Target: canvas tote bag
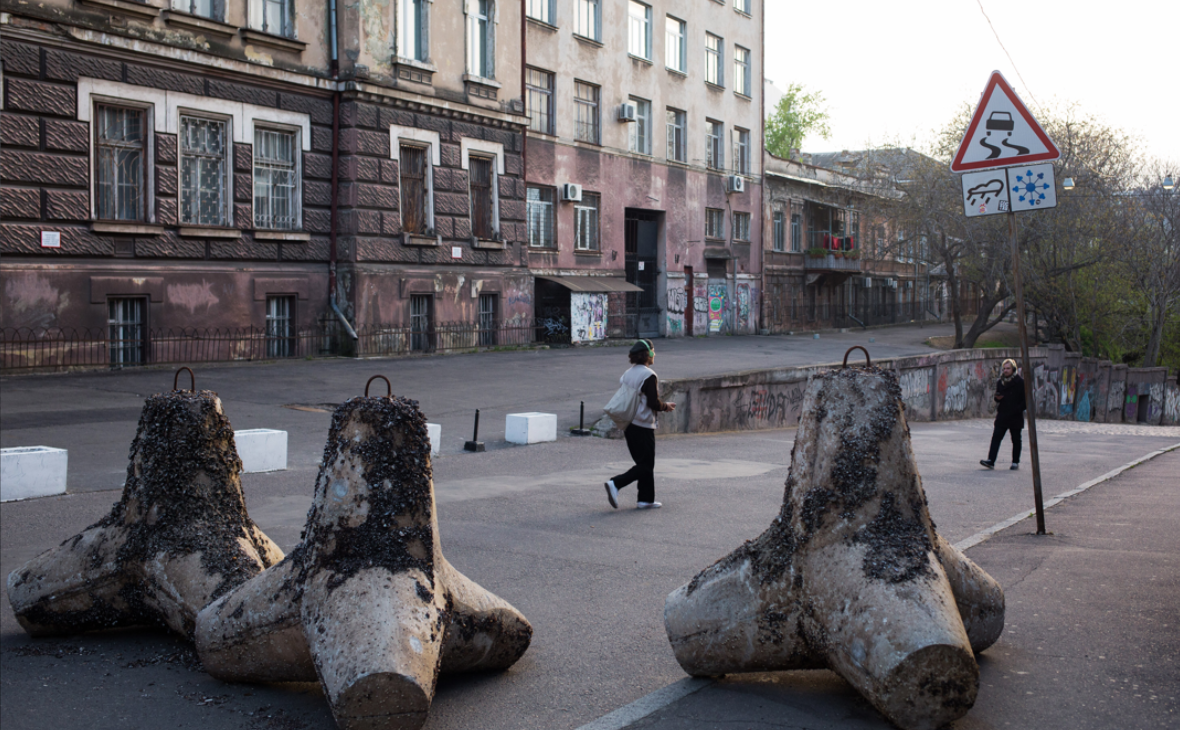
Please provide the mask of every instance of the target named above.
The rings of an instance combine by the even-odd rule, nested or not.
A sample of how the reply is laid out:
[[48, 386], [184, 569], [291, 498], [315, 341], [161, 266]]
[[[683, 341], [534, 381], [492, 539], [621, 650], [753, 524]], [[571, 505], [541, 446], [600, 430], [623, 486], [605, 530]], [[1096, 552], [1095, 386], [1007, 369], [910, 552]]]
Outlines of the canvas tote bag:
[[612, 419], [618, 428], [625, 429], [630, 425], [637, 412], [640, 402], [642, 382], [639, 388], [633, 388], [623, 383], [604, 408], [604, 413]]

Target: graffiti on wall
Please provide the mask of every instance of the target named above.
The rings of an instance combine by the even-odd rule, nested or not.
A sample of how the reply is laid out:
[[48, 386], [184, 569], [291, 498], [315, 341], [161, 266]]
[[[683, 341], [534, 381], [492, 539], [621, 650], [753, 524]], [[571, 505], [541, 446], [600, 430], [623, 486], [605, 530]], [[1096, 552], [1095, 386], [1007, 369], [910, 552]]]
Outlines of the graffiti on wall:
[[1124, 407], [1124, 421], [1128, 423], [1133, 423], [1137, 422], [1138, 412], [1138, 384], [1126, 384], [1126, 393]]
[[701, 391], [700, 412], [708, 430], [732, 430], [758, 428], [776, 428], [795, 425], [800, 417], [806, 381], [798, 381], [770, 386], [761, 385], [743, 388], [720, 388]]
[[1058, 389], [1057, 385], [1058, 373], [1057, 369], [1050, 369], [1043, 365], [1039, 365], [1034, 368], [1034, 398], [1037, 414], [1046, 417], [1056, 417], [1058, 413]]
[[1111, 382], [1108, 393], [1107, 404], [1107, 412], [1117, 412], [1122, 410], [1124, 403], [1126, 391], [1126, 383], [1122, 379]]
[[708, 286], [708, 309], [709, 333], [716, 333], [721, 331], [724, 319], [724, 312], [726, 300], [726, 285], [723, 283], [710, 283]]
[[1159, 423], [1162, 416], [1164, 403], [1164, 383], [1151, 383], [1149, 393], [1149, 398], [1147, 410], [1147, 422], [1153, 424]]
[[693, 325], [694, 333], [701, 334], [705, 333], [708, 323], [708, 301], [707, 286], [703, 280], [694, 282], [693, 307], [693, 313], [694, 321]]
[[670, 281], [668, 286], [667, 297], [667, 336], [679, 336], [683, 334], [684, 319], [686, 315], [688, 297], [685, 287], [679, 286], [677, 281]]
[[1059, 417], [1065, 417], [1069, 416], [1073, 413], [1076, 395], [1077, 382], [1076, 377], [1077, 377], [1076, 368], [1072, 366], [1064, 366], [1061, 371], [1060, 384]]
[[606, 329], [607, 293], [571, 293], [571, 342], [595, 341], [605, 339]]
[[899, 382], [902, 392], [902, 397], [907, 409], [920, 412], [928, 417], [931, 404], [930, 399], [930, 383], [932, 368], [921, 368], [902, 372], [899, 378]]
[[990, 397], [994, 390], [994, 385], [998, 375], [995, 371], [999, 363], [993, 363], [990, 367], [981, 361], [973, 363], [949, 363], [941, 369], [938, 381], [938, 393], [941, 404], [940, 413], [957, 414], [977, 413], [982, 416], [995, 411], [994, 400]]
[[751, 288], [749, 284], [743, 283], [737, 285], [737, 292], [738, 314], [740, 324], [738, 329], [743, 329], [749, 325], [751, 310]]
[[1167, 425], [1180, 425], [1180, 385], [1171, 383], [1165, 386], [1164, 408], [1163, 423]]

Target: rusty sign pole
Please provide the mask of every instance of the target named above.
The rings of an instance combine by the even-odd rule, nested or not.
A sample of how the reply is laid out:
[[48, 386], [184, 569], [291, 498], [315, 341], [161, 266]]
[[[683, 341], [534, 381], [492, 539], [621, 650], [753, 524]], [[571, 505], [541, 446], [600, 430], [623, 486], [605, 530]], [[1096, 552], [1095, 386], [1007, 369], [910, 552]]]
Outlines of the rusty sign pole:
[[1033, 373], [1030, 364], [1028, 340], [1020, 263], [1020, 253], [1016, 233], [1015, 212], [1010, 210], [1007, 214], [1013, 265], [1014, 284], [1021, 352], [1023, 377], [1029, 428], [1029, 443], [1032, 467], [1035, 510], [1038, 536], [1046, 534], [1042, 488], [1036, 429], [1036, 405], [1033, 397], [1032, 386]]

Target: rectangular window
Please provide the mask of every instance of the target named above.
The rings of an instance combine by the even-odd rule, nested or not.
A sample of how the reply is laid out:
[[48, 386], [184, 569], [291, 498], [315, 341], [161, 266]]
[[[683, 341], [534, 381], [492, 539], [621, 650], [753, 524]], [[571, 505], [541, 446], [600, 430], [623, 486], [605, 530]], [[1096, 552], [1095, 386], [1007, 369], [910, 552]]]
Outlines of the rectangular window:
[[401, 7], [400, 24], [398, 31], [398, 54], [403, 58], [424, 62], [428, 61], [428, 24], [429, 0], [397, 0]]
[[733, 163], [735, 173], [746, 175], [750, 174], [750, 131], [739, 128], [734, 128], [733, 147], [733, 152], [734, 156]]
[[225, 11], [225, 0], [172, 0], [172, 8], [188, 14], [207, 18], [218, 21], [224, 21]]
[[780, 211], [773, 212], [773, 250], [777, 252], [785, 252], [785, 227], [784, 214]]
[[100, 105], [96, 115], [96, 217], [100, 220], [145, 221], [146, 197], [145, 111]]
[[495, 293], [481, 293], [479, 297], [479, 345], [483, 347], [490, 347], [497, 345], [498, 297]]
[[750, 66], [751, 54], [749, 50], [740, 46], [735, 45], [734, 58], [734, 89], [736, 93], [746, 96], [751, 96], [751, 70]]
[[248, 7], [250, 15], [249, 22], [250, 27], [273, 35], [294, 38], [294, 30], [292, 0], [248, 0]]
[[476, 238], [490, 240], [495, 237], [494, 210], [494, 199], [493, 190], [495, 182], [493, 171], [494, 159], [471, 156], [469, 160], [469, 177], [472, 223], [472, 233]]
[[711, 169], [723, 169], [724, 162], [723, 153], [723, 123], [711, 120], [706, 120], [706, 166]]
[[751, 214], [744, 212], [733, 212], [733, 240], [747, 242], [750, 240], [750, 224]]
[[272, 358], [293, 356], [295, 352], [293, 317], [295, 306], [295, 296], [267, 296], [266, 328], [266, 342], [267, 356]]
[[637, 121], [629, 127], [629, 148], [631, 152], [647, 155], [652, 154], [652, 106], [650, 101], [645, 100], [630, 96], [630, 102], [636, 106], [637, 114]]
[[526, 12], [528, 17], [535, 19], [550, 25], [554, 25], [555, 10], [554, 5], [555, 0], [527, 0], [527, 5]]
[[666, 21], [665, 62], [667, 68], [687, 74], [687, 26], [686, 22], [667, 15]]
[[802, 253], [802, 234], [801, 213], [792, 213], [791, 218], [791, 251], [795, 253]]
[[594, 193], [584, 193], [582, 201], [575, 204], [575, 249], [582, 251], [599, 251], [599, 195]]
[[531, 130], [547, 134], [555, 134], [554, 127], [555, 122], [553, 100], [554, 74], [532, 68], [526, 68], [527, 103]]
[[471, 0], [467, 4], [468, 11], [467, 22], [467, 45], [468, 73], [478, 77], [494, 79], [494, 25], [492, 21], [494, 16], [494, 0]]
[[719, 86], [724, 86], [723, 63], [723, 56], [724, 42], [722, 38], [706, 32], [706, 81]]
[[529, 246], [535, 248], [555, 248], [555, 220], [554, 216], [555, 190], [551, 188], [534, 187], [530, 186], [527, 190], [527, 232]]
[[733, 0], [734, 9], [750, 16], [751, 13], [751, 0]]
[[409, 146], [402, 144], [400, 148], [400, 182], [402, 230], [407, 233], [420, 234], [426, 233], [428, 226], [428, 178], [427, 163], [428, 149]]
[[225, 227], [229, 224], [228, 160], [232, 143], [228, 137], [228, 124], [224, 121], [182, 115], [180, 142], [180, 218], [182, 224]]
[[145, 362], [145, 325], [146, 303], [143, 298], [115, 298], [108, 301], [108, 315], [110, 364], [116, 366], [140, 364]]
[[432, 297], [428, 295], [411, 295], [410, 307], [411, 351], [428, 352], [433, 350], [432, 311]]
[[253, 152], [254, 168], [253, 175], [254, 215], [255, 227], [261, 229], [296, 230], [299, 226], [299, 176], [297, 166], [298, 143], [296, 133], [256, 127]]
[[709, 239], [724, 239], [724, 210], [718, 209], [706, 208], [705, 233], [705, 237]]
[[575, 80], [575, 138], [580, 141], [600, 144], [600, 87]]
[[666, 112], [667, 159], [686, 163], [686, 113], [669, 107]]
[[597, 41], [601, 41], [601, 0], [575, 0], [575, 34]]
[[628, 9], [628, 51], [630, 55], [648, 60], [652, 58], [651, 49], [652, 42], [651, 31], [652, 10], [650, 6], [633, 0], [629, 0]]

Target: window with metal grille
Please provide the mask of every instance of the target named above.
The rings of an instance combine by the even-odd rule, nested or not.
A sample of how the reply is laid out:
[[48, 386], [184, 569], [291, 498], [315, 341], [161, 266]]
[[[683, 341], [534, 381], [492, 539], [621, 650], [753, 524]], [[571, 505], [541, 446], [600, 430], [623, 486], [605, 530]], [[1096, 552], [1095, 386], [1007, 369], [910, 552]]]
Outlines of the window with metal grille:
[[432, 297], [428, 295], [411, 295], [410, 307], [411, 341], [411, 351], [429, 351], [433, 349], [432, 315]]
[[599, 215], [600, 199], [598, 194], [583, 192], [582, 201], [575, 204], [575, 250], [594, 251], [599, 250]]
[[705, 237], [711, 239], [724, 239], [724, 210], [718, 209], [706, 208], [705, 231]]
[[291, 296], [267, 296], [266, 326], [266, 348], [268, 357], [289, 357], [295, 355], [294, 321], [295, 297]]
[[253, 160], [254, 167], [253, 182], [254, 213], [255, 227], [261, 229], [294, 230], [299, 227], [299, 177], [297, 167], [298, 138], [296, 133], [256, 127], [254, 137]]
[[687, 29], [685, 21], [670, 16], [666, 16], [665, 64], [667, 68], [687, 74]]
[[575, 34], [597, 41], [601, 41], [601, 0], [575, 0]]
[[666, 112], [667, 159], [686, 163], [686, 113], [669, 107]]
[[589, 142], [595, 144], [600, 144], [600, 87], [575, 80], [575, 136], [578, 141]]
[[751, 55], [749, 50], [740, 46], [735, 45], [734, 60], [734, 89], [736, 93], [746, 96], [751, 96], [751, 75], [750, 63]]
[[651, 142], [652, 110], [651, 102], [637, 97], [630, 97], [630, 102], [635, 105], [637, 113], [635, 123], [629, 126], [629, 147], [631, 152], [647, 155], [651, 154], [652, 146]]
[[773, 250], [777, 252], [785, 252], [785, 227], [784, 214], [780, 211], [773, 212]]
[[733, 237], [735, 241], [749, 242], [750, 238], [750, 225], [751, 215], [746, 212], [733, 212]]
[[723, 123], [711, 120], [706, 120], [706, 166], [711, 169], [723, 169], [724, 164], [723, 149]]
[[471, 0], [467, 4], [467, 45], [468, 73], [483, 78], [494, 79], [494, 51], [495, 41], [493, 16], [495, 12], [494, 0]]
[[628, 50], [629, 54], [643, 59], [650, 60], [652, 55], [651, 50], [652, 43], [651, 32], [652, 10], [650, 6], [635, 0], [629, 0], [628, 7]]
[[481, 293], [479, 297], [479, 345], [485, 347], [495, 346], [497, 342], [498, 296], [493, 293]]
[[229, 155], [232, 143], [228, 138], [228, 124], [224, 121], [197, 117], [181, 116], [180, 161], [180, 218], [182, 223], [209, 226], [227, 226], [229, 197], [227, 171]]
[[172, 0], [172, 8], [182, 12], [219, 21], [224, 21], [225, 13], [225, 0]]
[[723, 61], [723, 54], [724, 42], [722, 38], [706, 32], [706, 81], [719, 86], [724, 86]]
[[555, 121], [553, 103], [554, 74], [532, 68], [526, 68], [526, 82], [528, 110], [531, 130], [547, 134], [555, 134], [554, 127]]
[[495, 234], [493, 187], [494, 189], [493, 159], [471, 156], [469, 160], [469, 181], [473, 236], [482, 239], [492, 239]]
[[802, 234], [801, 213], [792, 213], [791, 218], [791, 251], [797, 253], [802, 252]]
[[146, 303], [143, 298], [113, 298], [108, 301], [108, 316], [110, 365], [117, 366], [140, 364], [146, 361], [145, 354], [145, 327]]
[[527, 229], [529, 247], [538, 248], [555, 248], [555, 239], [554, 230], [555, 226], [554, 213], [555, 190], [551, 188], [529, 186], [527, 190]]
[[733, 145], [734, 163], [734, 172], [738, 174], [750, 174], [750, 131], [739, 128], [734, 128]]
[[408, 233], [421, 234], [426, 233], [428, 222], [427, 212], [428, 192], [427, 149], [401, 144], [400, 149], [400, 181], [402, 229]]
[[430, 0], [396, 0], [400, 3], [401, 13], [399, 20], [400, 24], [398, 35], [398, 54], [403, 58], [425, 62], [429, 59], [428, 47], [429, 29], [429, 10]]
[[96, 217], [101, 220], [145, 221], [146, 199], [145, 112], [141, 110], [99, 105], [96, 116]]

